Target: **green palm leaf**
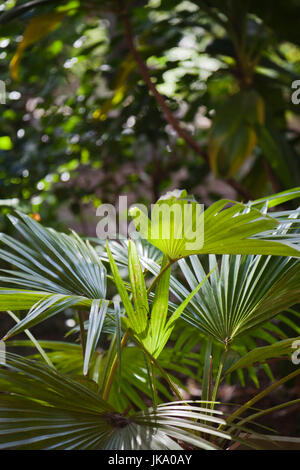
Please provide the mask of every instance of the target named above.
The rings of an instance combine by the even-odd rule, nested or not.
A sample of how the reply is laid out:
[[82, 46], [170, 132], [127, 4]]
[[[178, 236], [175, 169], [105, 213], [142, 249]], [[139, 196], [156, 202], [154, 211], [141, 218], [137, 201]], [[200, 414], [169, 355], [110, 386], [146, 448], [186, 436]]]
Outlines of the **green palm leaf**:
[[0, 237], [0, 242], [6, 246], [0, 250], [0, 259], [17, 267], [16, 271], [4, 271], [6, 275], [0, 277], [0, 281], [15, 287], [20, 285], [24, 288], [52, 293], [58, 293], [68, 295], [77, 295], [92, 299], [106, 298], [106, 271], [97, 254], [89, 242], [84, 242], [74, 231], [70, 236], [44, 227], [27, 215], [18, 212], [18, 217], [9, 216], [12, 223], [26, 241], [26, 243], [21, 243], [17, 239], [2, 233]]
[[[256, 254], [290, 256], [300, 257], [300, 236], [296, 233], [292, 233], [287, 236], [277, 231], [281, 228], [281, 221], [263, 211], [258, 210], [255, 206], [255, 202], [247, 204], [243, 204], [228, 200], [221, 200], [213, 204], [205, 211], [202, 217], [194, 211], [192, 217], [184, 218], [183, 214], [186, 207], [197, 207], [198, 205], [195, 201], [188, 199], [185, 191], [173, 191], [160, 198], [151, 211], [156, 215], [164, 204], [173, 205], [181, 212], [169, 217], [152, 217], [151, 221], [139, 208], [133, 208], [131, 212], [137, 229], [143, 237], [160, 250], [172, 260], [176, 260], [194, 254]], [[199, 246], [190, 249], [188, 244], [197, 231], [195, 227], [201, 232], [199, 224], [203, 226], [203, 240], [199, 238]], [[297, 196], [299, 192], [295, 191], [289, 198]]]
[[[128, 268], [128, 253], [129, 239], [120, 239], [118, 240], [110, 240], [109, 246], [114, 259], [116, 263], [119, 267], [123, 267]], [[154, 261], [160, 264], [162, 257], [161, 251], [154, 246], [149, 243], [148, 241], [141, 237], [137, 237], [135, 241], [136, 248], [140, 259], [149, 259]], [[109, 261], [105, 245], [105, 241], [98, 238], [90, 238], [90, 240], [96, 244], [96, 251], [102, 261], [108, 262]]]
[[[181, 317], [192, 325], [200, 329], [203, 334], [207, 334], [224, 343], [255, 330], [261, 325], [265, 324], [276, 315], [299, 301], [300, 289], [300, 277], [299, 260], [294, 258], [252, 255], [242, 256], [223, 255], [220, 266], [214, 272], [186, 307]], [[207, 272], [197, 255], [192, 255], [189, 260], [183, 259], [179, 260], [178, 264], [188, 284], [189, 288], [172, 275], [170, 281], [170, 291], [182, 302], [197, 285], [205, 279]], [[161, 268], [154, 261], [141, 259], [142, 263], [153, 275], [157, 276]], [[217, 258], [213, 255], [209, 255], [207, 259], [210, 269], [217, 264]], [[178, 307], [169, 302], [169, 308], [173, 311]]]
[[[179, 440], [197, 448], [216, 450], [218, 446], [198, 436], [200, 431], [224, 439], [231, 439], [228, 434], [215, 428], [226, 424], [221, 411], [209, 413], [197, 403], [169, 403], [127, 416], [122, 415], [87, 387], [42, 364], [11, 354], [7, 354], [7, 364], [0, 366], [0, 408], [1, 412], [0, 429], [0, 449], [81, 449], [141, 450], [145, 449], [180, 450]], [[200, 424], [205, 419], [210, 425]]]
[[[209, 281], [203, 287], [187, 307], [182, 317], [205, 332], [222, 342], [230, 342], [236, 337], [247, 334], [248, 332], [266, 322], [285, 309], [299, 301], [300, 289], [300, 277], [299, 260], [291, 258], [256, 256], [223, 256], [220, 268], [214, 272]], [[206, 273], [197, 256], [190, 256], [191, 268], [186, 260], [180, 260], [179, 265], [191, 289], [202, 280]], [[176, 279], [170, 285], [181, 301], [184, 288]], [[214, 265], [216, 260], [215, 256], [209, 255], [210, 265]]]
[[[2, 234], [0, 239], [5, 248], [0, 248], [0, 259], [15, 266], [15, 270], [2, 270], [6, 275], [0, 277], [0, 282], [14, 288], [0, 288], [0, 309], [5, 310], [20, 310], [29, 309], [28, 314], [22, 319], [5, 335], [5, 339], [29, 328], [68, 308], [76, 306], [90, 308], [90, 313], [85, 354], [84, 373], [87, 374], [89, 363], [97, 345], [108, 306], [108, 301], [104, 300], [106, 295], [106, 270], [95, 250], [88, 241], [84, 242], [75, 232], [69, 235], [46, 228], [22, 213], [18, 213], [18, 217], [9, 216], [12, 222], [27, 243], [23, 243], [12, 237]], [[22, 289], [15, 288], [21, 285]]]
[[293, 352], [292, 345], [295, 341], [299, 341], [300, 337], [293, 338], [289, 338], [275, 343], [270, 345], [256, 348], [246, 354], [240, 359], [231, 366], [227, 371], [228, 374], [240, 368], [245, 368], [251, 366], [256, 363], [264, 361], [270, 358], [277, 358], [283, 355], [287, 355], [290, 357]]
[[300, 188], [296, 187], [276, 194], [258, 199], [249, 203], [250, 205], [260, 207], [267, 206], [267, 208], [271, 208], [284, 203], [291, 200], [295, 199], [300, 198]]
[[120, 296], [126, 312], [128, 316], [128, 320], [124, 322], [127, 328], [133, 331], [134, 336], [136, 337], [150, 354], [157, 358], [166, 344], [168, 340], [176, 322], [190, 301], [206, 281], [216, 266], [200, 281], [181, 303], [168, 320], [167, 320], [169, 292], [170, 268], [165, 255], [161, 269], [160, 274], [162, 274], [157, 283], [153, 304], [151, 312], [148, 304], [146, 288], [140, 261], [133, 241], [130, 241], [128, 253], [129, 263], [129, 269], [131, 290], [133, 294], [134, 308], [133, 306], [115, 261], [110, 250], [108, 242], [107, 243], [107, 251], [113, 276]]
[[90, 361], [92, 356], [96, 349], [97, 345], [101, 332], [103, 326], [106, 313], [107, 313], [109, 301], [105, 300], [97, 300], [92, 301], [88, 325], [88, 330], [87, 334], [85, 352], [83, 373], [86, 375], [88, 374]]

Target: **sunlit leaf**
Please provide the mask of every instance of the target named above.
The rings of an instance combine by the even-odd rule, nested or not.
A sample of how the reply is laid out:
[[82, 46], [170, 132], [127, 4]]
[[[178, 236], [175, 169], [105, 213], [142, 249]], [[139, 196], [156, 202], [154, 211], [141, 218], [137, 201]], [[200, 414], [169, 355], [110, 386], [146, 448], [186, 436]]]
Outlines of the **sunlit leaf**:
[[[250, 204], [246, 205], [227, 200], [221, 200], [213, 204], [201, 214], [201, 208], [196, 218], [198, 203], [186, 199], [186, 194], [179, 191], [168, 194], [157, 202], [154, 206], [157, 210], [151, 212], [151, 218], [154, 213], [154, 220], [148, 218], [146, 214], [137, 208], [132, 209], [131, 214], [134, 218], [137, 229], [143, 237], [169, 257], [172, 261], [194, 254], [260, 254], [290, 256], [300, 256], [300, 238], [298, 234], [285, 235], [276, 231], [280, 228], [280, 221], [268, 214], [261, 212]], [[189, 206], [197, 220], [192, 217], [183, 218], [184, 209]], [[165, 216], [173, 203], [176, 208], [174, 217], [170, 211], [169, 216]], [[164, 212], [158, 217], [161, 207], [164, 207]]]

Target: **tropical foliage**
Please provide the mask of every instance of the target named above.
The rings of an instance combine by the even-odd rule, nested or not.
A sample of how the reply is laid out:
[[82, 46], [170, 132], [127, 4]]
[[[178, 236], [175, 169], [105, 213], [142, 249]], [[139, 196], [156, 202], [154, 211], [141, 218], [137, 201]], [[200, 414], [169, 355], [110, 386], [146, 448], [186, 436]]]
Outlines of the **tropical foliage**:
[[[274, 407], [258, 409], [256, 403], [283, 384], [295, 378], [300, 372], [296, 365], [290, 373], [278, 379], [274, 379], [268, 360], [290, 358], [294, 341], [300, 341], [299, 328], [289, 317], [300, 318], [293, 308], [300, 301], [299, 263], [300, 248], [299, 229], [299, 211], [268, 211], [277, 205], [300, 196], [298, 188], [246, 204], [224, 201], [211, 206], [204, 212], [204, 244], [198, 253], [189, 253], [172, 235], [176, 227], [170, 220], [160, 218], [161, 230], [171, 230], [169, 242], [151, 245], [152, 239], [110, 241], [81, 239], [76, 233], [66, 234], [45, 227], [20, 211], [9, 218], [17, 230], [13, 237], [2, 233], [0, 255], [3, 265], [1, 272], [0, 308], [16, 322], [3, 338], [8, 348], [26, 347], [37, 348], [30, 358], [12, 353], [0, 353], [0, 449], [209, 449], [230, 449], [238, 446], [262, 448], [255, 437], [272, 442], [277, 439], [257, 419], [288, 406], [298, 406], [300, 399], [285, 401]], [[221, 383], [236, 379], [235, 373], [244, 384], [245, 372], [259, 386], [258, 372], [262, 367], [272, 383], [229, 413], [220, 408], [226, 404], [218, 402]], [[78, 324], [69, 330], [66, 341], [39, 341], [30, 330], [36, 325], [56, 315], [64, 316], [67, 310]], [[201, 395], [197, 401], [185, 400], [182, 395], [185, 385], [183, 377], [192, 377], [201, 384]], [[164, 201], [178, 202], [181, 207], [192, 203], [186, 194], [178, 191], [166, 195], [157, 202], [158, 206]], [[285, 334], [274, 318], [285, 318], [293, 332], [290, 337]], [[28, 336], [27, 340], [10, 339], [22, 331]], [[75, 342], [69, 342], [69, 335], [75, 335]], [[263, 346], [257, 345], [257, 337], [263, 341]], [[193, 223], [192, 217], [186, 224]]]

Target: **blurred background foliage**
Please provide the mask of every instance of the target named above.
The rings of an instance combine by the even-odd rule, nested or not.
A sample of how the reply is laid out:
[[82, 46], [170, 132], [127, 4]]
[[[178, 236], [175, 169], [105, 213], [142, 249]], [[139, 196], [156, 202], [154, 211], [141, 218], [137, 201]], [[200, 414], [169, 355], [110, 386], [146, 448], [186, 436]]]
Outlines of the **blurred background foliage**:
[[115, 203], [119, 194], [128, 194], [130, 202], [153, 202], [164, 192], [175, 187], [184, 187], [206, 205], [223, 196], [243, 200], [252, 199], [300, 185], [299, 147], [300, 143], [300, 105], [292, 103], [292, 83], [300, 77], [299, 0], [276, 0], [276, 9], [272, 0], [169, 0], [129, 1], [113, 0], [59, 1], [48, 0], [22, 1], [6, 0], [0, 6], [0, 78], [6, 84], [6, 104], [1, 104], [0, 123], [0, 198], [4, 213], [17, 206], [56, 227], [68, 225], [74, 226], [82, 233], [94, 235], [95, 208], [102, 202]]

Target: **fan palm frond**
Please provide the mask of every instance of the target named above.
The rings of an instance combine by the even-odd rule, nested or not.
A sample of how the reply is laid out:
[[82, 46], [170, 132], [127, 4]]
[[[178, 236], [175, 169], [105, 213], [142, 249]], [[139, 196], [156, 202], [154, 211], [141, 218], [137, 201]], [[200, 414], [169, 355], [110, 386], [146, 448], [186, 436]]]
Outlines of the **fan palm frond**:
[[[148, 378], [147, 365], [143, 351], [137, 347], [131, 344], [122, 350], [122, 365], [119, 377], [115, 377], [109, 397], [109, 402], [121, 412], [132, 406], [138, 409], [145, 409], [147, 405], [143, 397], [153, 398]], [[178, 373], [183, 374], [197, 381], [197, 376], [194, 371], [200, 364], [200, 354], [192, 351], [192, 345], [188, 344], [180, 345], [179, 340], [175, 348], [165, 348], [161, 353], [159, 362], [162, 368], [168, 371], [169, 378], [184, 391], [186, 387], [183, 380], [178, 377]], [[56, 341], [40, 340], [37, 346], [45, 350], [48, 358], [59, 372], [73, 376], [80, 376], [83, 366], [82, 348], [79, 344]], [[105, 361], [109, 352], [97, 349], [91, 361], [89, 375], [98, 386], [100, 392], [105, 373]], [[173, 396], [160, 378], [162, 378], [160, 370], [155, 368], [155, 374], [157, 378], [156, 385], [159, 396], [159, 401], [172, 400]], [[7, 344], [8, 348], [13, 347], [31, 348], [37, 345], [28, 340], [10, 340]], [[39, 355], [34, 354], [29, 357], [41, 359]], [[200, 338], [193, 337], [193, 346]]]
[[68, 308], [76, 306], [90, 309], [89, 322], [85, 355], [84, 373], [87, 374], [90, 360], [98, 341], [109, 303], [106, 299], [106, 270], [95, 250], [88, 242], [84, 242], [74, 231], [69, 235], [44, 227], [25, 214], [17, 213], [18, 217], [9, 216], [11, 221], [24, 239], [26, 244], [12, 237], [1, 233], [0, 240], [5, 247], [0, 249], [0, 259], [7, 263], [15, 266], [15, 270], [1, 269], [5, 275], [0, 276], [0, 281], [10, 287], [0, 289], [0, 310], [8, 310], [29, 309], [29, 313], [6, 334], [5, 339], [35, 325]]
[[14, 238], [2, 233], [0, 237], [0, 243], [6, 246], [0, 250], [0, 259], [16, 267], [17, 271], [1, 270], [7, 274], [0, 277], [0, 281], [10, 286], [16, 287], [21, 285], [22, 289], [26, 289], [58, 294], [82, 296], [91, 299], [105, 298], [106, 292], [106, 271], [97, 254], [89, 242], [85, 242], [74, 232], [69, 235], [44, 227], [27, 215], [17, 212], [18, 217], [9, 216], [10, 220], [27, 243], [23, 243]]
[[[197, 202], [188, 198], [186, 192], [176, 190], [161, 197], [153, 207], [151, 220], [138, 208], [132, 208], [131, 213], [137, 229], [142, 236], [166, 255], [171, 260], [176, 260], [194, 254], [253, 254], [287, 256], [300, 257], [300, 235], [294, 232], [287, 235], [281, 233], [281, 222], [275, 217], [268, 214], [266, 210], [260, 210], [255, 207], [255, 201], [245, 204], [223, 199], [214, 203], [202, 213]], [[171, 213], [167, 218], [158, 212], [167, 204]], [[184, 217], [184, 212], [189, 209], [190, 217]], [[195, 248], [191, 247], [191, 241], [195, 242]], [[294, 197], [299, 193], [295, 192]]]
[[148, 293], [146, 289], [145, 281], [141, 265], [134, 242], [130, 241], [128, 250], [130, 283], [134, 306], [132, 303], [118, 269], [107, 242], [106, 247], [114, 280], [128, 317], [125, 323], [126, 329], [131, 330], [133, 334], [150, 354], [157, 358], [166, 344], [174, 327], [176, 321], [180, 316], [192, 298], [200, 289], [216, 266], [212, 268], [211, 272], [204, 277], [186, 297], [182, 301], [173, 313], [171, 317], [167, 319], [169, 294], [170, 266], [165, 255], [162, 264], [162, 270], [157, 284], [152, 306], [151, 313], [148, 301]]
[[[268, 324], [271, 328], [276, 329], [276, 325], [271, 325], [267, 322], [278, 314], [299, 301], [300, 287], [300, 262], [297, 258], [251, 255], [242, 256], [238, 255], [222, 255], [220, 265], [203, 285], [186, 307], [181, 317], [200, 330], [203, 334], [207, 334], [219, 341], [225, 343], [244, 335], [264, 324]], [[170, 291], [180, 301], [186, 298], [207, 275], [204, 265], [205, 257], [202, 264], [198, 255], [193, 255], [186, 259], [179, 260], [178, 264], [189, 287], [180, 281], [177, 276], [170, 276]], [[162, 268], [152, 260], [141, 258], [141, 264], [157, 277]], [[210, 269], [218, 264], [217, 256], [209, 255], [207, 261]], [[177, 308], [176, 304], [169, 302], [169, 308], [172, 313]]]
[[[224, 439], [230, 440], [228, 433], [218, 430], [216, 426], [227, 425], [221, 411], [208, 411], [197, 403], [187, 403], [178, 402], [168, 403], [127, 416], [121, 414], [89, 388], [65, 376], [45, 365], [11, 354], [7, 354], [7, 363], [0, 366], [0, 407], [1, 411], [0, 430], [0, 449], [99, 449], [122, 450], [165, 449], [178, 450], [183, 449], [178, 442], [183, 442], [193, 447], [213, 450], [219, 447], [208, 440], [199, 437], [199, 432]], [[205, 420], [207, 424], [200, 424]]]
[[[235, 338], [245, 334], [272, 318], [278, 313], [298, 302], [300, 291], [300, 268], [299, 260], [291, 258], [256, 256], [230, 256], [224, 255], [222, 259], [220, 268], [213, 273], [210, 279], [196, 295], [187, 307], [182, 317], [198, 328], [224, 343], [230, 342]], [[180, 260], [179, 265], [191, 289], [207, 274], [197, 256], [190, 256], [191, 268], [186, 260]], [[180, 301], [184, 293], [190, 293], [179, 281], [173, 279], [170, 286]], [[209, 258], [210, 265], [216, 265], [216, 258], [213, 254]]]

